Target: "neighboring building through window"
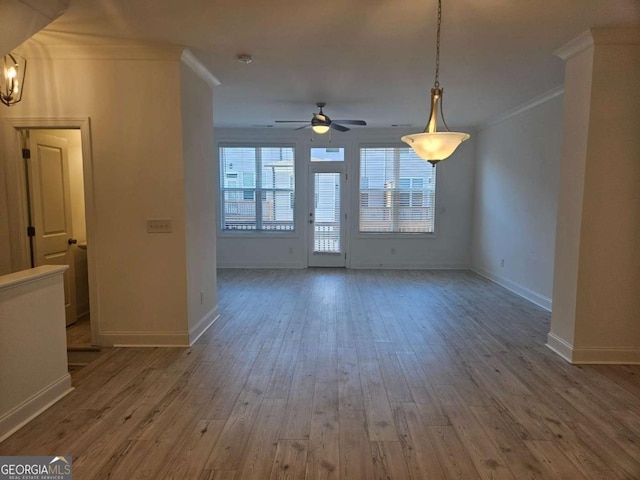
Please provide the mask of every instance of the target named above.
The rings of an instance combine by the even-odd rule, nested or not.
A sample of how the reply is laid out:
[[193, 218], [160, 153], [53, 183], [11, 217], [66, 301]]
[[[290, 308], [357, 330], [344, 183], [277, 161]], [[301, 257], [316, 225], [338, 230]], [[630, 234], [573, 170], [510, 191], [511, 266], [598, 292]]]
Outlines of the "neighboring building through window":
[[294, 202], [295, 194], [294, 149], [290, 147], [275, 147], [223, 146], [219, 148], [221, 196], [221, 227], [223, 231], [247, 230], [252, 231], [294, 231]]
[[436, 169], [416, 155], [411, 148], [377, 147], [369, 147], [360, 149], [359, 231], [363, 233], [433, 233], [435, 222], [435, 203]]

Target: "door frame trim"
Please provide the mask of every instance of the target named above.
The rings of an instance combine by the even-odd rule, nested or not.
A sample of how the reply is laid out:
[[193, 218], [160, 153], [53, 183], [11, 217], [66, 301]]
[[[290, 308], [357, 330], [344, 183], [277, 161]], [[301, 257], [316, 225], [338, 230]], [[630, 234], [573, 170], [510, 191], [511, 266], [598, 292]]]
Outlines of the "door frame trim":
[[307, 268], [311, 267], [310, 263], [313, 247], [314, 235], [308, 223], [309, 218], [307, 214], [314, 209], [314, 188], [313, 181], [315, 173], [339, 173], [341, 182], [340, 189], [341, 215], [341, 231], [342, 251], [339, 255], [343, 256], [344, 265], [336, 268], [348, 268], [349, 266], [347, 255], [348, 249], [348, 224], [343, 216], [348, 215], [349, 195], [347, 188], [348, 170], [346, 162], [341, 161], [331, 162], [327, 161], [310, 163], [307, 173], [307, 193], [308, 211], [305, 217], [305, 227], [307, 232], [306, 245], [307, 252], [306, 259]]
[[91, 308], [91, 340], [94, 345], [100, 345], [100, 329], [97, 261], [99, 248], [96, 232], [96, 218], [95, 213], [93, 164], [90, 121], [90, 117], [62, 117], [58, 118], [29, 117], [25, 118], [4, 118], [3, 135], [6, 147], [5, 169], [7, 188], [7, 201], [9, 221], [9, 234], [12, 271], [30, 269], [29, 246], [28, 238], [25, 234], [27, 227], [26, 172], [22, 156], [21, 131], [33, 129], [80, 129], [82, 146], [87, 244], [92, 246], [87, 251], [89, 278], [89, 300]]

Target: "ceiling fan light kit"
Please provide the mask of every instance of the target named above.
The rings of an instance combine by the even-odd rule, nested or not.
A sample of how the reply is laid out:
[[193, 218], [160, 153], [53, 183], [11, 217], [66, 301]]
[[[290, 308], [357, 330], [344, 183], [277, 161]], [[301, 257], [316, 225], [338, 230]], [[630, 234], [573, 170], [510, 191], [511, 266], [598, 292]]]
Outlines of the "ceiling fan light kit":
[[[422, 159], [426, 160], [434, 166], [440, 161], [445, 159], [452, 155], [461, 143], [470, 138], [470, 134], [457, 132], [451, 132], [445, 122], [442, 107], [443, 90], [440, 86], [439, 79], [440, 37], [442, 11], [441, 0], [438, 1], [437, 37], [436, 48], [436, 69], [434, 86], [431, 90], [431, 109], [427, 125], [422, 133], [419, 133], [403, 136], [401, 140], [411, 146], [417, 155]], [[438, 114], [439, 110], [446, 131], [442, 132], [437, 132]]]
[[276, 120], [275, 123], [306, 123], [308, 124], [298, 128], [295, 130], [300, 130], [310, 126], [314, 132], [321, 135], [325, 134], [331, 130], [336, 130], [342, 132], [346, 132], [351, 130], [342, 124], [365, 126], [368, 124], [363, 120], [331, 120], [328, 116], [324, 114], [323, 109], [326, 105], [324, 102], [319, 102], [315, 104], [319, 109], [319, 113], [314, 113], [310, 122], [305, 120]]

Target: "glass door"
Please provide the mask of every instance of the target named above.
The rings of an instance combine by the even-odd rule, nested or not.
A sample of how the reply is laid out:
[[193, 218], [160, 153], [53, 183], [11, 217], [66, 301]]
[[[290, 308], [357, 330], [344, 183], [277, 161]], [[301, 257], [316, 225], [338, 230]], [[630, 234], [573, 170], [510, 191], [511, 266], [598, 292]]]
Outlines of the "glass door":
[[310, 239], [308, 265], [312, 267], [344, 267], [346, 262], [344, 224], [344, 165], [315, 164], [311, 166], [309, 182], [310, 200], [310, 210], [308, 220]]

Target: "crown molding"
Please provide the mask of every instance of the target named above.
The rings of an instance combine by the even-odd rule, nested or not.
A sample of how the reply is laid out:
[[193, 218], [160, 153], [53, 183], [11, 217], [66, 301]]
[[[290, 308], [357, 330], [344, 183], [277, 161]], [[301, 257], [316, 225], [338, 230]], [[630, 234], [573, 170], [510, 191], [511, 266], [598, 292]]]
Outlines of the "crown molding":
[[640, 44], [640, 28], [634, 27], [628, 28], [595, 28], [591, 29], [591, 33], [594, 39], [594, 43], [597, 45], [608, 45], [615, 44], [619, 45]]
[[555, 51], [553, 54], [565, 61], [579, 53], [593, 46], [594, 44], [594, 38], [591, 30], [587, 30], [576, 37]]
[[564, 92], [564, 86], [560, 85], [540, 95], [535, 97], [524, 103], [490, 120], [479, 125], [478, 130], [482, 131], [490, 127], [503, 122], [549, 101], [563, 94]]
[[179, 61], [183, 47], [171, 45], [160, 45], [128, 44], [124, 43], [120, 44], [49, 44], [33, 40], [29, 40], [20, 47], [19, 52], [29, 59], [52, 60], [73, 60], [77, 59], [96, 60], [134, 60], [147, 61], [151, 60], [164, 61]]
[[221, 83], [193, 53], [186, 47], [182, 52], [181, 57], [181, 61], [187, 66], [203, 80], [212, 87], [219, 86]]
[[582, 33], [555, 51], [554, 55], [559, 57], [565, 61], [579, 53], [595, 45], [625, 45], [640, 44], [640, 28], [634, 27], [626, 28], [593, 28]]
[[49, 19], [53, 20], [65, 13], [70, 3], [70, 0], [17, 0], [21, 3]]

